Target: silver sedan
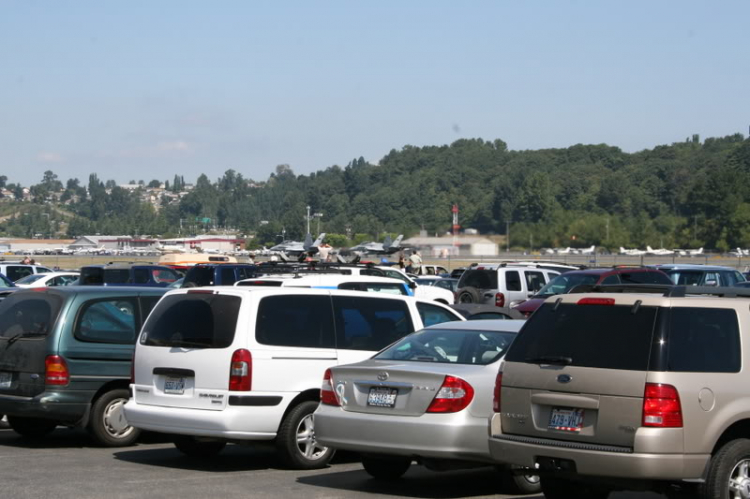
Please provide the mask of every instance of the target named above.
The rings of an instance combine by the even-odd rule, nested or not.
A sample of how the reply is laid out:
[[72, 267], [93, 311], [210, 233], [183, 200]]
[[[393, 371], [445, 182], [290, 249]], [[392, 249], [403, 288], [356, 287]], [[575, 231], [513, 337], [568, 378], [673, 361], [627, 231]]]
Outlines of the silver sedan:
[[[516, 320], [484, 320], [478, 321], [441, 323], [405, 337], [366, 361], [331, 368], [326, 372], [321, 392], [321, 403], [314, 416], [316, 438], [322, 445], [361, 453], [364, 469], [375, 478], [393, 479], [405, 474], [414, 459], [431, 469], [452, 469], [492, 463], [487, 442], [488, 420], [492, 410], [494, 384], [500, 363], [524, 321]], [[510, 469], [501, 469], [504, 484], [516, 493], [535, 493], [540, 490], [537, 476], [511, 474]]]

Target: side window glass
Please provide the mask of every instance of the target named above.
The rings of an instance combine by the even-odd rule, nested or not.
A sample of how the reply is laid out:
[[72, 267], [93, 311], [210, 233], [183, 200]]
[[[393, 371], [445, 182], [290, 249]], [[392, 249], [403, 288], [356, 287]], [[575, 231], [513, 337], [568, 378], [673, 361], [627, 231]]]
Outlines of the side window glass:
[[136, 307], [135, 300], [131, 298], [97, 301], [86, 303], [79, 313], [74, 329], [74, 334], [77, 339], [88, 342], [125, 344], [134, 344], [136, 335], [135, 318]]
[[704, 278], [703, 285], [710, 286], [718, 286], [721, 284], [720, 281], [719, 274], [715, 272], [710, 272], [706, 273]]
[[152, 272], [153, 281], [157, 283], [171, 283], [177, 280], [178, 278], [176, 273], [170, 270], [162, 269], [153, 269]]
[[507, 291], [521, 291], [522, 289], [520, 277], [518, 271], [507, 271], [505, 275], [506, 281], [506, 287]]
[[425, 327], [440, 323], [461, 320], [453, 314], [445, 310], [440, 307], [418, 301], [417, 306], [422, 321]]
[[341, 349], [377, 351], [406, 335], [414, 331], [407, 303], [401, 300], [364, 297], [334, 297], [333, 301], [336, 324], [337, 348]]
[[221, 280], [221, 285], [232, 285], [236, 281], [233, 268], [222, 267], [220, 270]]
[[667, 370], [679, 372], [739, 372], [741, 368], [738, 317], [733, 309], [701, 308], [673, 307], [671, 311], [671, 317], [668, 340], [668, 361]]
[[12, 281], [16, 281], [24, 277], [33, 273], [32, 269], [30, 267], [18, 266], [7, 266], [7, 277]]
[[133, 270], [133, 282], [137, 284], [147, 284], [149, 281], [149, 272], [147, 269], [137, 268]]
[[333, 323], [330, 296], [317, 296], [277, 295], [263, 298], [259, 303], [256, 324], [256, 338], [259, 343], [268, 345], [315, 348], [334, 348], [335, 344]]
[[527, 290], [531, 292], [537, 292], [545, 285], [544, 276], [542, 272], [526, 272], [525, 274], [527, 285]]
[[141, 310], [141, 315], [142, 313], [141, 321], [144, 322], [154, 307], [161, 297], [159, 296], [140, 296]]
[[620, 284], [620, 280], [618, 275], [614, 274], [607, 277], [600, 283], [605, 285], [610, 284]]
[[399, 279], [403, 281], [408, 283], [410, 281], [404, 275], [399, 272], [391, 270], [386, 270], [385, 273], [387, 277]]

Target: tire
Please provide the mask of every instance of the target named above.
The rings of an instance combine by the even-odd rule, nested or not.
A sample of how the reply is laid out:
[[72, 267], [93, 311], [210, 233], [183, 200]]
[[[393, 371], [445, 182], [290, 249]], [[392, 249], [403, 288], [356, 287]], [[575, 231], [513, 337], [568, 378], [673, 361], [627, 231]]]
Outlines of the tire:
[[280, 457], [288, 468], [305, 470], [325, 468], [334, 454], [334, 449], [320, 445], [315, 438], [313, 414], [318, 405], [318, 401], [305, 401], [292, 408], [281, 424], [277, 435], [276, 446]]
[[185, 436], [181, 435], [175, 437], [173, 442], [176, 448], [185, 455], [191, 458], [200, 459], [205, 459], [213, 457], [217, 455], [223, 450], [226, 445], [226, 441], [212, 440], [204, 441], [198, 440], [191, 436]]
[[740, 497], [737, 480], [750, 480], [750, 439], [737, 439], [727, 442], [710, 460], [706, 482], [699, 487], [697, 498], [703, 499], [712, 499], [732, 497]]
[[465, 287], [458, 290], [457, 298], [456, 303], [482, 303], [482, 297], [480, 292], [477, 288], [473, 287]]
[[122, 388], [118, 388], [104, 393], [92, 405], [91, 416], [88, 426], [88, 430], [97, 443], [106, 447], [121, 447], [133, 445], [141, 434], [140, 430], [128, 424], [123, 413], [123, 407], [129, 398], [129, 390]]
[[501, 468], [498, 470], [501, 474], [503, 491], [510, 494], [537, 494], [541, 492], [540, 477], [537, 475], [519, 475], [511, 473], [510, 469], [506, 468]]
[[49, 420], [37, 418], [18, 417], [14, 416], [7, 416], [10, 427], [17, 433], [25, 438], [34, 439], [38, 439], [43, 437], [52, 432], [57, 427], [57, 422]]
[[541, 489], [544, 495], [548, 499], [605, 499], [609, 496], [610, 491], [603, 488], [587, 485], [582, 482], [573, 481], [554, 477], [546, 476], [541, 478]]
[[411, 465], [412, 460], [410, 458], [398, 457], [377, 457], [363, 456], [361, 461], [366, 472], [374, 478], [380, 480], [395, 480], [403, 476], [407, 471]]

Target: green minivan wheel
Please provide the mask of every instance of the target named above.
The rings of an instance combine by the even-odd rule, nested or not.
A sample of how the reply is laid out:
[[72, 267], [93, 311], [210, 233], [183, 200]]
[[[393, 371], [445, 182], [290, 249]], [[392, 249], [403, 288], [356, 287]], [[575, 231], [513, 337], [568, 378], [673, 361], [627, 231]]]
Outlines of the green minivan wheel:
[[102, 394], [92, 405], [91, 416], [88, 427], [89, 432], [98, 443], [106, 447], [120, 447], [133, 445], [140, 435], [140, 430], [128, 424], [122, 409], [129, 398], [129, 390], [122, 388], [118, 388]]

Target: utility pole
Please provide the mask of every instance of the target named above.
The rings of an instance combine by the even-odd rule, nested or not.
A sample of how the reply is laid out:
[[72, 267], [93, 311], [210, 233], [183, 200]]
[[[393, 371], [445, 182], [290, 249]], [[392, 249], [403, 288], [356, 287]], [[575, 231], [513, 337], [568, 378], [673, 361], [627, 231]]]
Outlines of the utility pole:
[[608, 243], [609, 239], [609, 219], [607, 216], [606, 221], [606, 237], [605, 239]]
[[311, 221], [310, 212], [311, 207], [309, 205], [306, 207], [307, 213], [306, 217], [307, 225], [307, 232], [309, 235], [310, 231], [310, 219]]

